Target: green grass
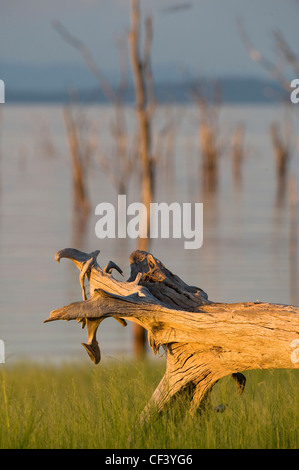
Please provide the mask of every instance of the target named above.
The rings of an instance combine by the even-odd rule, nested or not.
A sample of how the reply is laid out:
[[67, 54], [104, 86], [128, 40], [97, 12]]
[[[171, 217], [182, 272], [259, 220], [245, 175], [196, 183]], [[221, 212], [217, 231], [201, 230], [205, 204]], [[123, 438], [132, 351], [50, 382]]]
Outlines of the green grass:
[[[43, 366], [34, 364], [22, 364], [11, 366], [0, 365], [0, 448], [44, 448], [64, 449], [68, 448], [141, 449], [173, 449], [212, 448], [224, 449], [277, 448], [294, 449], [299, 447], [298, 429], [299, 417], [298, 397], [299, 385], [299, 374], [297, 370], [255, 371], [245, 372], [247, 382], [244, 394], [239, 398], [233, 380], [228, 376], [215, 385], [211, 397], [211, 405], [205, 413], [199, 413], [192, 417], [188, 414], [188, 404], [184, 398], [178, 399], [168, 411], [159, 416], [154, 416], [150, 423], [143, 427], [138, 422], [139, 415], [163, 375], [164, 365], [161, 360], [161, 365], [156, 363], [142, 364], [123, 362], [101, 364], [95, 367], [87, 361], [84, 365]], [[223, 413], [215, 412], [214, 407], [221, 403], [227, 405]]]

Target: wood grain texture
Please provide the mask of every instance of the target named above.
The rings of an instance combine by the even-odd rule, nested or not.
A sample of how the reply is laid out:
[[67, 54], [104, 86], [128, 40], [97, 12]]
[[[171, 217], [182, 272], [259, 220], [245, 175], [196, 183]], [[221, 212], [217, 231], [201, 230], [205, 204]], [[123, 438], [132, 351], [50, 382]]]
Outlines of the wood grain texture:
[[[100, 324], [106, 317], [113, 317], [125, 326], [128, 320], [140, 325], [148, 331], [149, 344], [156, 355], [162, 347], [167, 353], [166, 372], [142, 415], [142, 419], [147, 419], [154, 406], [160, 412], [169, 400], [180, 391], [187, 390], [190, 394], [190, 408], [192, 412], [203, 404], [215, 383], [225, 375], [232, 375], [240, 391], [244, 390], [245, 378], [241, 372], [252, 369], [299, 368], [299, 362], [292, 360], [295, 340], [299, 339], [299, 308], [285, 305], [257, 302], [220, 303], [209, 300], [207, 294], [198, 287], [188, 285], [151, 254], [138, 250], [132, 253], [129, 259], [131, 274], [127, 281], [117, 281], [111, 273], [112, 269], [121, 269], [111, 261], [103, 270], [96, 261], [100, 250], [90, 253], [84, 253], [74, 249], [68, 248], [56, 253], [56, 259], [69, 258], [74, 262], [80, 271], [79, 277], [83, 300], [52, 311], [46, 322], [58, 320], [77, 320], [87, 328], [87, 343], [82, 343], [93, 363], [99, 363], [101, 356], [96, 334]], [[90, 298], [86, 298], [84, 283], [85, 277], [90, 283]]]

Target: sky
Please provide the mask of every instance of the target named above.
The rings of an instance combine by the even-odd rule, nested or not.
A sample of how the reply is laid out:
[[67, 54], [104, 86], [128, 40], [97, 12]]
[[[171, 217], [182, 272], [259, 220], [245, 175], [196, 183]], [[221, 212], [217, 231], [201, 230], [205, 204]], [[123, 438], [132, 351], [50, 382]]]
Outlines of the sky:
[[[277, 59], [273, 37], [273, 31], [279, 29], [295, 50], [299, 50], [299, 1], [292, 0], [140, 0], [140, 6], [143, 17], [147, 14], [152, 15], [154, 31], [152, 54], [153, 70], [161, 77], [176, 80], [190, 72], [198, 75], [213, 76], [237, 75], [242, 76], [267, 77], [267, 73], [256, 63], [251, 60], [239, 36], [236, 26], [236, 18], [241, 17], [248, 33], [257, 49], [272, 59]], [[118, 70], [119, 57], [116, 43], [119, 38], [125, 38], [130, 24], [130, 0], [2, 0], [0, 10], [0, 76], [5, 75], [6, 69], [10, 64], [21, 64], [33, 69], [37, 67], [51, 67], [57, 64], [81, 66], [82, 60], [76, 51], [68, 44], [64, 42], [52, 26], [52, 21], [58, 19], [73, 34], [84, 41], [94, 56], [102, 70], [108, 73]], [[13, 78], [17, 81], [21, 81], [22, 77]]]

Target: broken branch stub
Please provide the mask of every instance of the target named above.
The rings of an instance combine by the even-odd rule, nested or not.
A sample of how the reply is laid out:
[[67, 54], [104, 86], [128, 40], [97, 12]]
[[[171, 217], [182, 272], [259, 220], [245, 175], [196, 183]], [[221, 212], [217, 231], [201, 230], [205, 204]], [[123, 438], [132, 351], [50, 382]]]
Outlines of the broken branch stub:
[[[69, 258], [74, 262], [80, 271], [79, 277], [83, 300], [52, 311], [46, 322], [58, 320], [77, 320], [87, 327], [87, 343], [82, 343], [94, 363], [99, 363], [101, 356], [96, 336], [98, 327], [105, 318], [112, 317], [125, 326], [128, 320], [140, 325], [148, 331], [149, 344], [156, 355], [162, 346], [167, 354], [166, 372], [143, 413], [145, 419], [153, 406], [160, 411], [170, 398], [183, 389], [191, 390], [191, 410], [195, 409], [202, 403], [203, 399], [217, 381], [227, 375], [232, 375], [242, 393], [246, 379], [240, 372], [251, 369], [299, 368], [299, 361], [292, 360], [293, 346], [299, 339], [299, 307], [258, 302], [220, 303], [211, 301], [203, 290], [194, 286], [190, 286], [166, 268], [159, 260], [149, 253], [138, 250], [132, 253], [129, 259], [131, 273], [128, 281], [118, 281], [111, 275], [112, 268], [122, 273], [121, 269], [111, 260], [103, 270], [96, 261], [100, 250], [88, 253], [68, 248], [56, 253], [56, 259]], [[87, 300], [84, 284], [85, 277], [90, 283], [90, 296]]]

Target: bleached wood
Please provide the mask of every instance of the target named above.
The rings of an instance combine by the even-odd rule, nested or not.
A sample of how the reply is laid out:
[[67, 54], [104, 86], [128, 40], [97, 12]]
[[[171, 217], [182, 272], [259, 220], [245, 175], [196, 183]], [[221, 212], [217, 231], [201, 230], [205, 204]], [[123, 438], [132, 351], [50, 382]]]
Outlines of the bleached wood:
[[97, 262], [98, 250], [89, 254], [70, 248], [59, 251], [55, 259], [68, 258], [74, 262], [80, 271], [80, 281], [83, 299], [87, 296], [82, 286], [86, 277], [90, 285], [90, 298], [52, 311], [46, 322], [58, 320], [77, 320], [87, 327], [88, 342], [83, 344], [93, 362], [98, 363], [101, 357], [96, 335], [100, 323], [107, 317], [113, 317], [124, 325], [128, 320], [138, 324], [147, 329], [149, 344], [156, 355], [162, 346], [167, 354], [167, 362], [165, 374], [144, 411], [142, 418], [146, 419], [153, 406], [160, 411], [173, 395], [184, 389], [192, 390], [191, 397], [191, 410], [196, 409], [217, 381], [223, 377], [232, 374], [242, 392], [246, 380], [240, 372], [251, 369], [299, 368], [299, 363], [292, 360], [295, 340], [299, 339], [299, 307], [259, 302], [218, 303], [211, 301], [203, 290], [197, 287], [188, 285], [176, 275], [172, 273], [157, 259], [151, 254], [137, 250], [130, 255], [131, 275], [127, 281], [118, 281], [110, 274], [113, 268], [122, 271], [112, 262], [108, 263], [108, 268], [102, 269]]

